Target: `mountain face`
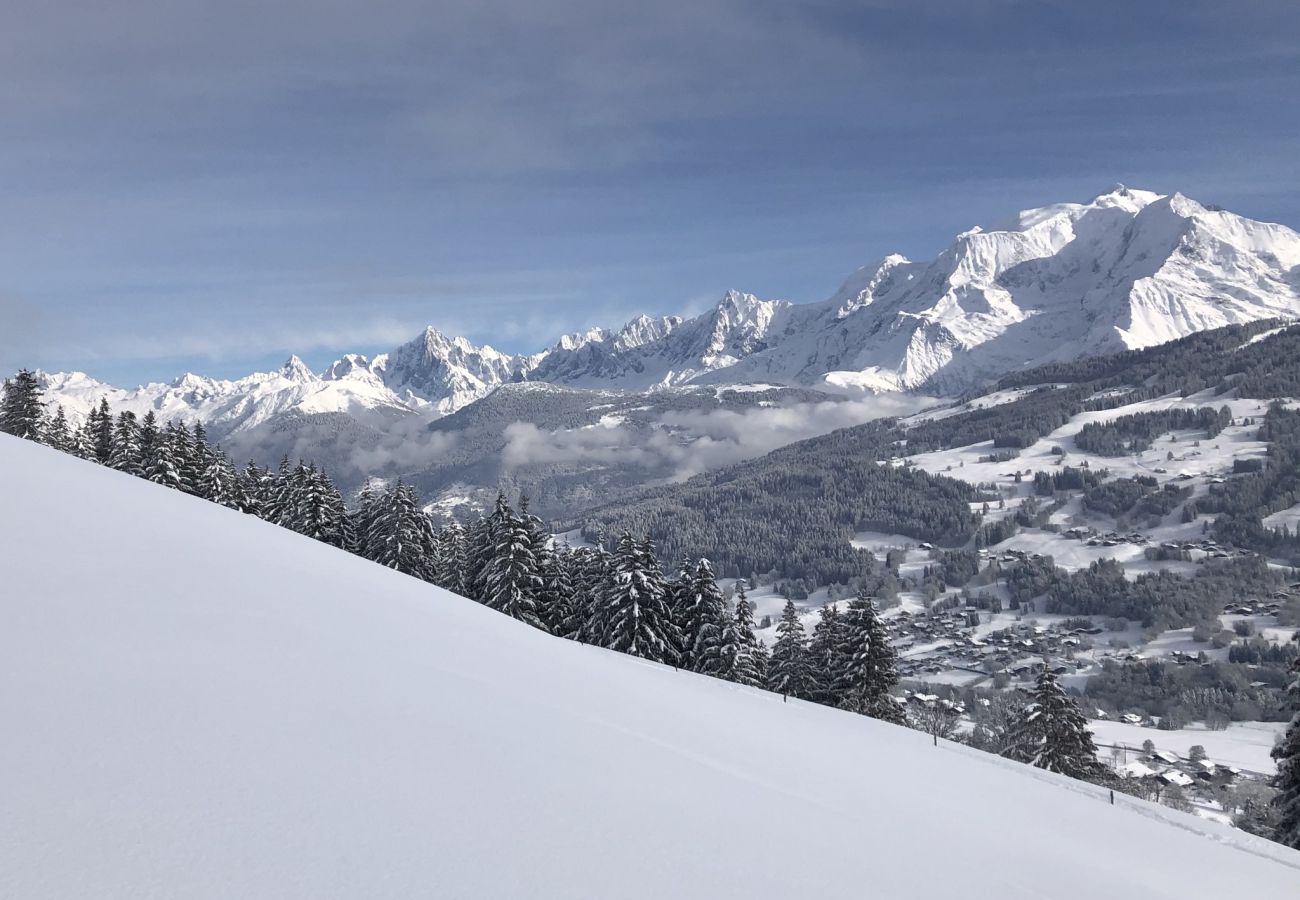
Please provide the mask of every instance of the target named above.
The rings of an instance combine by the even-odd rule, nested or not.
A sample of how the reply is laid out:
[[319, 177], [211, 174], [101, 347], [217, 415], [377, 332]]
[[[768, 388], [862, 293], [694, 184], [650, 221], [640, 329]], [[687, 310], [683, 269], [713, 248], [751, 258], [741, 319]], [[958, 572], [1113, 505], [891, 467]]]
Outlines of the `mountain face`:
[[123, 409], [154, 409], [162, 418], [202, 416], [218, 436], [252, 429], [286, 415], [345, 415], [371, 426], [398, 417], [436, 418], [454, 412], [508, 382], [529, 380], [580, 388], [643, 391], [696, 383], [723, 384], [771, 383], [838, 390], [960, 392], [1007, 371], [1122, 349], [1143, 348], [1223, 325], [1300, 314], [1300, 235], [1285, 226], [1262, 223], [1198, 204], [1179, 194], [1165, 196], [1120, 186], [1085, 203], [1065, 203], [1021, 212], [1008, 223], [966, 231], [932, 261], [915, 262], [894, 254], [853, 274], [833, 297], [820, 303], [798, 305], [730, 291], [714, 310], [693, 318], [639, 316], [616, 332], [594, 327], [532, 355], [510, 355], [429, 329], [412, 341], [376, 358], [347, 355], [316, 375], [294, 357], [280, 370], [226, 382], [188, 374], [174, 382], [122, 391], [78, 373], [45, 375], [46, 389], [76, 416], [102, 395]]

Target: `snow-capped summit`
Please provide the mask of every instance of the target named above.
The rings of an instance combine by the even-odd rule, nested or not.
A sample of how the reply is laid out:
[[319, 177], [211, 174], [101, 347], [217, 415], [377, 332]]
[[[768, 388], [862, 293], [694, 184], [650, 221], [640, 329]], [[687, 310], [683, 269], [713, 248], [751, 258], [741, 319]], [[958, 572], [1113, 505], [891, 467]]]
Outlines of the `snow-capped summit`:
[[292, 355], [281, 368], [280, 374], [288, 380], [307, 383], [319, 380], [317, 376], [311, 370], [297, 355]]
[[1259, 223], [1226, 212], [1211, 211], [1179, 194], [1165, 196], [1120, 185], [1086, 203], [1065, 203], [1024, 211], [995, 229], [971, 228], [929, 262], [911, 262], [894, 255], [873, 269], [858, 270], [830, 300], [823, 315], [810, 314], [800, 333], [766, 355], [743, 364], [769, 378], [782, 374], [797, 380], [876, 389], [920, 388], [954, 391], [1013, 368], [1110, 351], [1149, 346], [1227, 324], [1300, 314], [1300, 235], [1283, 226]]
[[502, 353], [487, 345], [475, 346], [463, 337], [448, 337], [430, 325], [419, 337], [375, 361], [374, 366], [382, 371], [383, 382], [398, 398], [431, 404], [441, 412], [450, 412], [476, 399], [495, 386], [510, 380], [521, 364], [520, 358]]
[[397, 349], [371, 358], [348, 354], [316, 376], [295, 356], [280, 370], [225, 382], [188, 374], [174, 383], [121, 391], [77, 373], [43, 376], [51, 397], [81, 415], [102, 395], [123, 408], [154, 409], [162, 416], [202, 416], [219, 430], [243, 430], [285, 413], [380, 411], [427, 416], [450, 413], [507, 383], [525, 379], [577, 387], [645, 390], [688, 383], [770, 383], [878, 390], [920, 389], [955, 393], [1011, 369], [1121, 349], [1145, 347], [1227, 324], [1300, 315], [1300, 235], [1286, 226], [1263, 223], [1204, 206], [1180, 194], [1164, 195], [1118, 185], [1084, 203], [1066, 202], [1021, 211], [1002, 223], [970, 228], [928, 262], [893, 254], [852, 274], [826, 302], [799, 305], [729, 290], [714, 308], [692, 318], [640, 315], [616, 331], [597, 327], [565, 336], [552, 346], [529, 355], [511, 355], [430, 328]]

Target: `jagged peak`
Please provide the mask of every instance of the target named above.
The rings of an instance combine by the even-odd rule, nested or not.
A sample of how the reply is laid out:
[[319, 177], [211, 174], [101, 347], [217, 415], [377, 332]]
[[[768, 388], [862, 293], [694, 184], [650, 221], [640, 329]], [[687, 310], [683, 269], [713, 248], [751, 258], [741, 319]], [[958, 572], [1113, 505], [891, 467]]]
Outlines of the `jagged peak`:
[[615, 347], [621, 351], [634, 348], [666, 336], [682, 323], [682, 317], [675, 316], [652, 317], [646, 314], [641, 314], [625, 324], [616, 336]]
[[282, 376], [291, 380], [302, 381], [316, 380], [316, 376], [308, 366], [296, 355], [291, 355], [279, 371]]

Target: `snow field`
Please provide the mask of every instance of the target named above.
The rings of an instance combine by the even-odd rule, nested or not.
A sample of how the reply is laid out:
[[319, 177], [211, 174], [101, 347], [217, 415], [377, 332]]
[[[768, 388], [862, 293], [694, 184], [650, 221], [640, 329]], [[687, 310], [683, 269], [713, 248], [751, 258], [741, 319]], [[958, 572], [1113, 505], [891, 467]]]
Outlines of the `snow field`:
[[[3, 567], [0, 715], [9, 727], [0, 748], [0, 897], [44, 898], [751, 897], [1074, 898], [1294, 897], [1300, 853], [1127, 797], [1112, 807], [1098, 789], [946, 743], [935, 749], [923, 734], [549, 637], [473, 603], [254, 519], [6, 436], [0, 436], [0, 563]], [[1015, 864], [988, 865], [1011, 844]], [[798, 865], [760, 865], [778, 851]]]

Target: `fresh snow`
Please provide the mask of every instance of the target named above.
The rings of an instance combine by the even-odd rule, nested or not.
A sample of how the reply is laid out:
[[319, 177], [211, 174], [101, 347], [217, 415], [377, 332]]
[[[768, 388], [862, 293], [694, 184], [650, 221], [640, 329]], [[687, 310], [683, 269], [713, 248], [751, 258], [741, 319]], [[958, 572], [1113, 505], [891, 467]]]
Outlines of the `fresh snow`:
[[[0, 546], [3, 550], [0, 712], [7, 729], [0, 745], [0, 897], [43, 898], [744, 897], [1079, 898], [1294, 897], [1300, 854], [1225, 827], [1121, 795], [1112, 807], [1104, 791], [893, 726], [546, 636], [474, 603], [259, 521], [5, 435], [0, 438]], [[774, 852], [796, 864], [765, 865]]]
[[1091, 720], [1088, 725], [1099, 745], [1105, 745], [1099, 756], [1108, 757], [1110, 747], [1121, 746], [1140, 753], [1144, 741], [1151, 740], [1158, 750], [1170, 751], [1185, 759], [1189, 756], [1191, 747], [1197, 745], [1204, 747], [1209, 759], [1226, 766], [1235, 766], [1244, 770], [1271, 775], [1278, 769], [1270, 754], [1276, 740], [1285, 730], [1287, 723], [1255, 722], [1233, 723], [1223, 730], [1210, 730], [1198, 723], [1188, 727], [1169, 731], [1109, 720]]

